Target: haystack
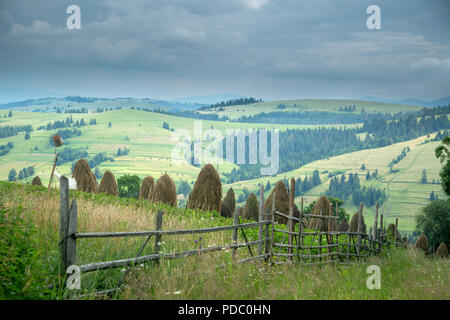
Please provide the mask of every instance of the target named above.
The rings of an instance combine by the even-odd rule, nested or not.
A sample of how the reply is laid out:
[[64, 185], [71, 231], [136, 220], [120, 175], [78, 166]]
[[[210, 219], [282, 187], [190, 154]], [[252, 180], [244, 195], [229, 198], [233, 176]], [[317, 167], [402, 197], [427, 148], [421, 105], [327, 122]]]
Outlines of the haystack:
[[244, 210], [244, 218], [250, 220], [259, 221], [259, 206], [257, 198], [255, 194], [253, 193], [252, 193], [248, 196]]
[[417, 249], [422, 250], [427, 256], [428, 254], [428, 248], [429, 246], [427, 237], [423, 234], [421, 234], [418, 238], [414, 246]]
[[108, 170], [106, 170], [99, 185], [98, 192], [101, 193], [105, 193], [109, 195], [116, 196], [118, 196], [118, 185], [114, 175]]
[[39, 176], [35, 176], [32, 181], [31, 184], [31, 185], [42, 186], [43, 186], [42, 182]]
[[173, 181], [167, 173], [163, 174], [157, 181], [151, 193], [149, 198], [150, 202], [157, 203], [163, 203], [168, 204], [172, 206], [177, 206], [177, 198], [176, 187]]
[[391, 223], [391, 225], [390, 223], [387, 229], [387, 237], [389, 242], [395, 242], [396, 237], [395, 236], [395, 225]]
[[97, 181], [89, 166], [88, 162], [84, 159], [79, 159], [76, 164], [74, 168], [72, 177], [75, 178], [77, 185], [77, 190], [92, 193], [97, 193], [98, 190]]
[[149, 199], [150, 197], [150, 195], [154, 187], [154, 181], [153, 177], [149, 176], [147, 176], [147, 177], [143, 179], [140, 189], [139, 197], [138, 199], [140, 200], [145, 199]]
[[[330, 202], [326, 196], [321, 196], [315, 203], [312, 210], [312, 214], [317, 215], [328, 216], [329, 214], [330, 206]], [[324, 231], [328, 231], [328, 219], [314, 218], [310, 218], [307, 224], [307, 228], [310, 229]]]
[[200, 172], [192, 190], [189, 196], [187, 207], [189, 209], [199, 209], [207, 211], [215, 210], [220, 213], [221, 211], [222, 185], [220, 180], [220, 176], [215, 169], [211, 164], [207, 164]]
[[444, 258], [448, 256], [448, 251], [447, 247], [444, 242], [441, 242], [437, 250], [435, 255], [438, 257], [442, 257]]
[[409, 242], [408, 243], [408, 239], [405, 237], [404, 236], [401, 240], [402, 243], [404, 247], [407, 247]]
[[[286, 188], [286, 184], [281, 180], [277, 182], [269, 196], [265, 202], [264, 207], [264, 212], [271, 212], [272, 208], [273, 198], [274, 193], [275, 195], [275, 210], [289, 216], [289, 195]], [[282, 217], [278, 215], [275, 215], [275, 222], [286, 224], [287, 222], [287, 218]]]
[[339, 225], [337, 229], [337, 231], [342, 232], [347, 232], [349, 230], [349, 226], [348, 222], [346, 218], [344, 218]]
[[238, 213], [239, 217], [245, 218], [244, 217], [245, 213], [245, 209], [243, 206], [238, 209]]
[[232, 188], [230, 188], [227, 192], [226, 196], [222, 202], [221, 209], [221, 216], [228, 217], [233, 217], [234, 215], [235, 210], [236, 206], [235, 198], [235, 194]]
[[[350, 232], [358, 232], [358, 217], [359, 213], [357, 211], [353, 216], [350, 223]], [[365, 233], [366, 233], [366, 226], [363, 215], [361, 215], [362, 221], [362, 232]]]

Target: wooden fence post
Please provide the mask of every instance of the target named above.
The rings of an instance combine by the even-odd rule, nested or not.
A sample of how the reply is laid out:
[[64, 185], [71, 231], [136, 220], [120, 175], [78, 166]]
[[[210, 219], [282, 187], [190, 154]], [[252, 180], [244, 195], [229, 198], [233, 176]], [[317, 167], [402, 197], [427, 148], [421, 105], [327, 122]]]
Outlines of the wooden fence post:
[[302, 224], [303, 216], [303, 196], [301, 199], [300, 213], [299, 216], [299, 226], [297, 244], [297, 257], [300, 263], [300, 245], [302, 248], [302, 254], [303, 252], [303, 234], [302, 236], [303, 230], [303, 222]]
[[[158, 210], [155, 220], [156, 230], [158, 231], [162, 229], [163, 215], [163, 214], [162, 210]], [[157, 254], [159, 253], [160, 249], [161, 242], [162, 236], [160, 235], [156, 235], [155, 238], [154, 253]], [[159, 259], [155, 261], [157, 261], [157, 263], [159, 263]]]
[[67, 243], [67, 266], [76, 265], [76, 238], [73, 234], [77, 233], [77, 204], [75, 199], [74, 199], [71, 204], [69, 212], [68, 234]]
[[378, 202], [376, 202], [375, 211], [374, 223], [373, 232], [373, 239], [376, 240], [377, 240], [377, 231], [378, 229], [377, 230], [378, 225], [377, 227], [378, 219], [378, 212], [379, 206]]
[[[292, 218], [294, 217], [294, 207], [295, 187], [295, 179], [291, 177], [290, 186], [289, 209], [289, 216]], [[288, 236], [288, 245], [289, 243], [288, 252], [289, 254], [293, 254], [293, 248], [291, 247], [293, 244], [293, 235], [290, 233]], [[295, 230], [295, 223], [294, 219], [288, 219], [288, 228], [289, 232], [294, 232]], [[292, 261], [293, 256], [289, 256], [288, 259]]]
[[[383, 242], [383, 214], [380, 214], [380, 221], [379, 232], [379, 236], [380, 242]], [[381, 250], [381, 245], [380, 248]]]
[[[239, 208], [236, 208], [236, 209], [234, 213], [234, 219], [233, 223], [235, 227], [236, 226], [239, 224]], [[233, 230], [233, 234], [232, 239], [233, 244], [235, 244], [237, 243], [238, 235], [238, 230], [237, 228]], [[237, 248], [233, 248], [232, 252], [233, 260], [236, 260], [237, 254]]]
[[357, 245], [356, 249], [358, 257], [359, 258], [360, 253], [361, 249], [361, 245], [362, 235], [361, 235], [363, 227], [362, 224], [362, 215], [363, 205], [361, 202], [359, 207], [358, 214], [358, 226]]
[[395, 227], [394, 240], [395, 238], [394, 242], [395, 246], [397, 244], [397, 240], [398, 226], [398, 218], [397, 216], [395, 223]]
[[275, 223], [275, 193], [274, 191], [273, 195], [271, 212], [271, 216], [272, 224], [271, 222], [272, 227], [271, 234], [271, 263], [273, 259], [274, 235]]
[[60, 252], [61, 262], [60, 274], [64, 277], [68, 266], [67, 253], [68, 226], [69, 224], [69, 185], [68, 178], [64, 176], [61, 176], [60, 181], [60, 210], [59, 233], [59, 248]]
[[[261, 183], [260, 186], [260, 196], [259, 215], [259, 222], [261, 222], [265, 219], [263, 219], [264, 205], [264, 192], [263, 194], [264, 188], [263, 183]], [[263, 238], [263, 226], [261, 223], [258, 227], [258, 240], [261, 241]], [[262, 242], [260, 242], [258, 244], [258, 255], [262, 255]]]

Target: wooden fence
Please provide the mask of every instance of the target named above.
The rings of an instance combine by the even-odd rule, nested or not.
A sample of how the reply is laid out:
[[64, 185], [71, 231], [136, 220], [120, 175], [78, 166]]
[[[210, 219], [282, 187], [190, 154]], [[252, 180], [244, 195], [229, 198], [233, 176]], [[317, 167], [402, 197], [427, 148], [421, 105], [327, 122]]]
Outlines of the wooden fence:
[[[341, 263], [348, 263], [353, 257], [362, 258], [379, 253], [386, 242], [386, 234], [383, 234], [383, 215], [380, 216], [380, 224], [378, 224], [378, 204], [376, 205], [375, 218], [373, 232], [369, 234], [363, 231], [362, 219], [363, 207], [361, 203], [358, 213], [358, 232], [345, 231], [341, 232], [334, 230], [333, 226], [337, 226], [337, 216], [333, 215], [331, 206], [328, 215], [304, 214], [302, 197], [299, 217], [294, 216], [295, 179], [291, 179], [289, 213], [285, 214], [275, 210], [275, 194], [272, 200], [272, 209], [264, 213], [264, 189], [262, 183], [260, 189], [259, 222], [241, 223], [237, 209], [234, 215], [233, 224], [228, 226], [183, 230], [162, 230], [163, 220], [163, 213], [160, 209], [156, 215], [155, 220], [156, 230], [149, 231], [77, 233], [77, 222], [78, 210], [76, 200], [72, 200], [69, 207], [69, 183], [67, 177], [61, 176], [60, 181], [60, 239], [59, 246], [61, 258], [61, 274], [66, 276], [66, 271], [69, 266], [77, 264], [77, 241], [82, 239], [95, 238], [140, 237], [145, 238], [137, 256], [118, 260], [90, 263], [78, 266], [82, 273], [100, 270], [123, 267], [164, 259], [172, 259], [183, 258], [223, 250], [232, 249], [233, 262], [242, 263], [254, 260], [264, 260], [272, 264], [301, 263], [307, 264], [336, 262]], [[226, 231], [233, 230], [232, 243], [221, 246], [213, 246], [175, 253], [160, 253], [160, 244], [163, 236], [210, 233]], [[258, 240], [248, 241], [244, 229], [258, 227]], [[247, 247], [251, 256], [237, 261], [237, 249]], [[153, 253], [148, 255], [141, 255], [152, 237], [154, 237], [154, 246]], [[275, 216], [283, 217], [288, 221], [285, 229], [280, 229], [281, 224], [275, 224]], [[314, 218], [319, 220], [313, 231], [305, 229], [309, 221]], [[238, 232], [240, 228], [245, 242], [238, 242]], [[257, 246], [257, 255], [253, 254], [250, 246]], [[276, 242], [276, 238], [281, 236], [283, 240]], [[328, 244], [321, 244], [325, 238]], [[396, 234], [398, 223], [397, 219], [396, 224]], [[327, 228], [323, 227], [327, 222]]]

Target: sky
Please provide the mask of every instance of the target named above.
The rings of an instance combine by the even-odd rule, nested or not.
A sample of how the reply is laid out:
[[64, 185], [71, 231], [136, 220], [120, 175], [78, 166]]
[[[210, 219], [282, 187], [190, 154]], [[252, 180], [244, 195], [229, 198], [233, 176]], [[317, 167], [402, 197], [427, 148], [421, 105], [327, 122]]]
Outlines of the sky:
[[[261, 98], [267, 100], [313, 98], [356, 98], [371, 96], [388, 99], [415, 98], [429, 100], [450, 96], [450, 0], [370, 0], [126, 0], [0, 0], [0, 102], [22, 98], [36, 98], [40, 96], [73, 95], [103, 97], [126, 97], [168, 99], [225, 93]], [[66, 21], [70, 15], [65, 12], [69, 5], [78, 5], [81, 12], [81, 29], [67, 29]], [[369, 5], [380, 6], [381, 30], [368, 30], [366, 21], [370, 15], [366, 11]]]

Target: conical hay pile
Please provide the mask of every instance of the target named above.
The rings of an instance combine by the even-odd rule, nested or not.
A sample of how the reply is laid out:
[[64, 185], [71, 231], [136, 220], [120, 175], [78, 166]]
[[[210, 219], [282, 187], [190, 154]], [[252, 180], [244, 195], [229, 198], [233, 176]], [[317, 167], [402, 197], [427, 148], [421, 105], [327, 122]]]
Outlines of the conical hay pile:
[[150, 197], [150, 195], [154, 187], [154, 181], [153, 177], [149, 176], [147, 176], [142, 182], [140, 189], [139, 197], [138, 199], [140, 200], [145, 199], [149, 199]]
[[346, 218], [344, 218], [339, 225], [337, 229], [337, 231], [342, 232], [347, 232], [349, 230], [349, 226], [348, 222]]
[[259, 221], [259, 206], [257, 198], [255, 194], [251, 193], [248, 197], [246, 201], [246, 204], [244, 210], [244, 217], [245, 219]]
[[438, 257], [442, 257], [444, 258], [448, 256], [448, 250], [446, 245], [444, 244], [446, 243], [441, 242], [436, 252], [436, 256]]
[[105, 193], [109, 195], [116, 196], [118, 196], [118, 187], [117, 182], [114, 175], [108, 169], [103, 175], [103, 176], [99, 185], [98, 192], [101, 193]]
[[189, 196], [187, 207], [189, 209], [199, 209], [203, 210], [208, 211], [216, 210], [217, 212], [221, 212], [221, 208], [222, 186], [219, 175], [215, 169], [211, 164], [205, 165], [200, 172], [192, 190]]
[[173, 181], [167, 173], [163, 174], [157, 181], [151, 193], [149, 198], [150, 202], [157, 203], [163, 203], [168, 204], [172, 206], [177, 206], [177, 198], [176, 187]]
[[238, 211], [238, 213], [239, 217], [240, 217], [244, 218], [245, 210], [245, 208], [244, 207], [240, 207]]
[[389, 225], [387, 229], [387, 233], [388, 241], [393, 242], [395, 241], [395, 225], [393, 224], [389, 224]]
[[429, 246], [427, 237], [423, 234], [421, 234], [418, 238], [414, 246], [417, 249], [422, 250], [427, 256], [428, 254], [428, 248]]
[[231, 187], [227, 192], [226, 196], [222, 202], [221, 209], [221, 216], [228, 217], [233, 217], [234, 215], [236, 204], [235, 199], [235, 195], [234, 191]]
[[32, 185], [43, 186], [42, 182], [39, 176], [35, 176], [32, 181], [31, 184]]
[[[272, 190], [264, 205], [264, 211], [270, 213], [272, 209], [273, 196], [275, 193], [275, 210], [289, 216], [289, 195], [286, 188], [286, 184], [280, 180], [276, 184]], [[275, 214], [275, 222], [286, 224], [288, 219]]]
[[[358, 232], [358, 217], [359, 213], [357, 211], [352, 217], [350, 224], [350, 232]], [[366, 233], [366, 226], [363, 215], [361, 215], [362, 221], [362, 233]]]
[[[312, 214], [317, 215], [328, 216], [329, 214], [330, 206], [330, 202], [326, 196], [321, 196], [315, 203], [313, 207]], [[309, 229], [324, 231], [328, 231], [328, 220], [330, 219], [310, 218], [308, 222], [307, 227]]]
[[89, 165], [85, 159], [81, 159], [76, 162], [74, 169], [72, 177], [75, 178], [77, 185], [77, 190], [92, 193], [97, 193], [98, 190], [97, 181], [89, 166]]

